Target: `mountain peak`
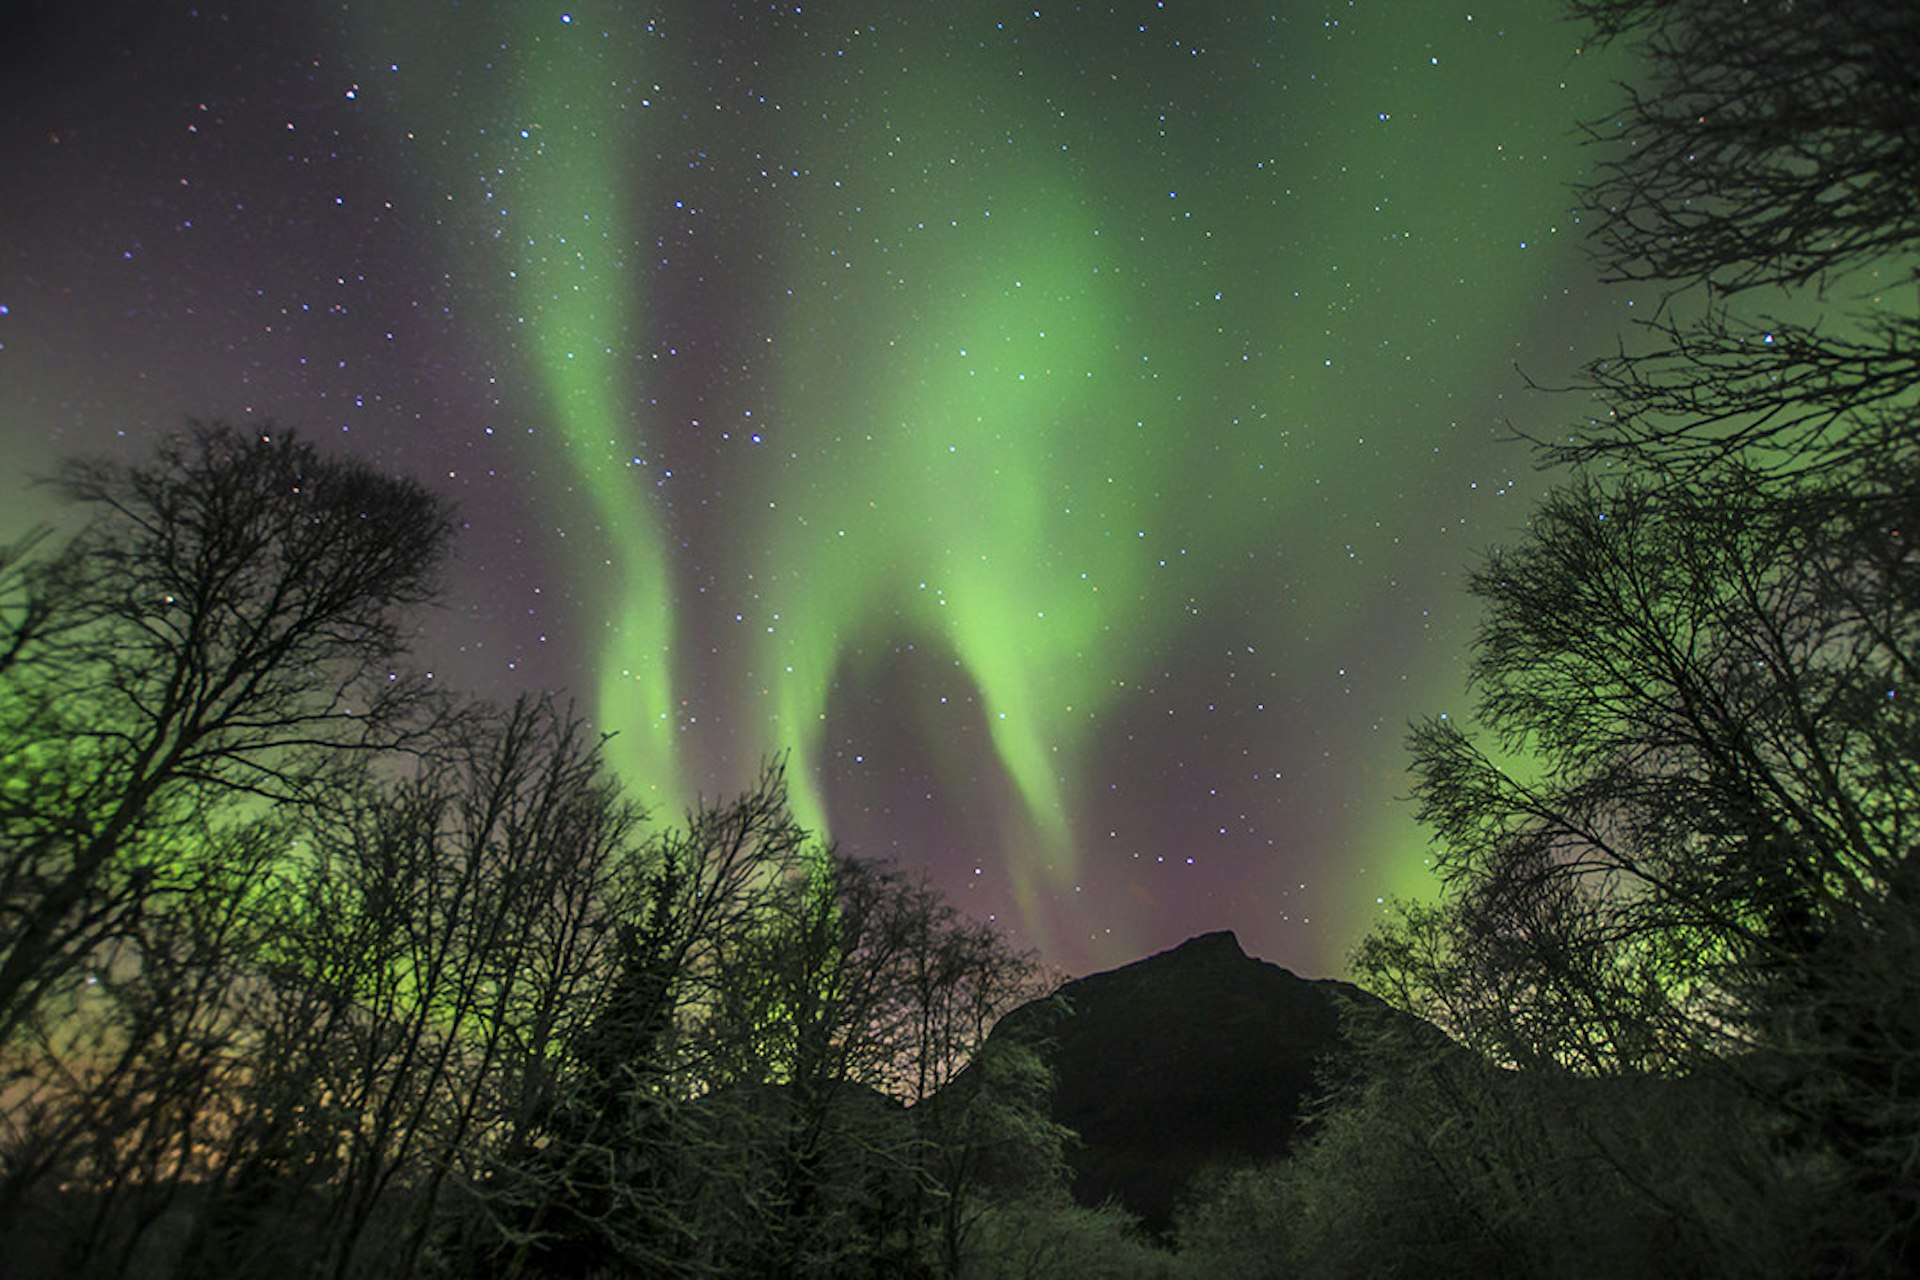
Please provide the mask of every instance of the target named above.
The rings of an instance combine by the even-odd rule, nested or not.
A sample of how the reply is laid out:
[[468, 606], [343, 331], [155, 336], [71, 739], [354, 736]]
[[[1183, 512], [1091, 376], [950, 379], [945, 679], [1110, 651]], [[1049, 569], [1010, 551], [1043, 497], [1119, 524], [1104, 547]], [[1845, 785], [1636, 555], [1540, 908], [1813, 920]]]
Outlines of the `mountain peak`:
[[1190, 959], [1247, 959], [1246, 955], [1232, 930], [1220, 930], [1197, 935], [1180, 944], [1171, 950], [1160, 954], [1166, 956], [1179, 956]]
[[[1234, 932], [1203, 933], [1167, 951], [1063, 985], [1065, 1016], [1048, 1016], [1044, 1053], [1056, 1077], [1050, 1114], [1081, 1137], [1071, 1156], [1075, 1196], [1088, 1205], [1116, 1199], [1156, 1231], [1169, 1228], [1174, 1203], [1193, 1176], [1210, 1164], [1259, 1162], [1285, 1154], [1296, 1129], [1302, 1099], [1313, 1090], [1317, 1063], [1340, 1046], [1340, 1000], [1369, 998], [1348, 983], [1308, 980], [1244, 953]], [[1037, 1016], [1038, 1005], [1013, 1011], [1001, 1025], [1011, 1030]]]

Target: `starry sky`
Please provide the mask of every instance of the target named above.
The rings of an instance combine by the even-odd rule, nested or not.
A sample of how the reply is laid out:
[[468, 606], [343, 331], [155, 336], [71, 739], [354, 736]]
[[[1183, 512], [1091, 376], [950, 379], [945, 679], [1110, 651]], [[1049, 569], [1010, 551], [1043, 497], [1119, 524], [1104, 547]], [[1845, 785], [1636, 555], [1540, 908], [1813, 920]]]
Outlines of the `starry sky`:
[[1580, 406], [1530, 391], [1609, 346], [1634, 312], [1594, 284], [1569, 183], [1593, 160], [1573, 126], [1606, 110], [1615, 74], [1543, 0], [1027, 0], [613, 1], [609, 2], [13, 0], [0, 27], [0, 536], [52, 511], [30, 476], [73, 452], [139, 458], [187, 417], [271, 420], [451, 496], [464, 520], [444, 607], [425, 619], [416, 654], [436, 678], [489, 697], [563, 688], [612, 739], [611, 762], [661, 818], [744, 785], [768, 756], [786, 752], [798, 814], [854, 853], [901, 859], [1070, 973], [1115, 964], [1221, 927], [1256, 954], [1308, 973], [1335, 973], [1386, 897], [1432, 889], [1409, 804], [1404, 731], [1411, 718], [1460, 710], [1473, 613], [1462, 584], [1478, 550], [1515, 534], [1545, 482], [1511, 429], [1546, 430]]

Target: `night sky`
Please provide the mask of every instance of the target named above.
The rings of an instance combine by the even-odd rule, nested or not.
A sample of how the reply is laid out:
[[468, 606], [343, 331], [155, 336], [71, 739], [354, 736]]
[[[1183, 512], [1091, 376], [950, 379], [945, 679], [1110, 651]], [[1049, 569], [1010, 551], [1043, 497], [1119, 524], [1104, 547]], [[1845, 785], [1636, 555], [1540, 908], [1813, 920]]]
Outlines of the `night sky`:
[[606, 731], [617, 769], [662, 818], [744, 784], [771, 753], [788, 752], [798, 813], [853, 851], [927, 867], [964, 910], [998, 919], [1068, 972], [1119, 963], [1209, 929], [1235, 928], [1248, 951], [1308, 973], [1335, 973], [1385, 896], [1429, 889], [1402, 741], [1411, 718], [1461, 710], [1474, 555], [1518, 530], [1545, 481], [1509, 428], [1548, 431], [1582, 406], [1527, 390], [1607, 348], [1633, 315], [1624, 296], [1595, 289], [1568, 183], [1593, 159], [1573, 130], [1610, 102], [1609, 72], [1547, 3], [850, 0], [797, 4], [354, 1], [240, 4], [30, 2], [0, 8], [0, 535], [52, 510], [29, 476], [73, 452], [140, 458], [186, 418], [265, 419], [429, 484], [458, 502], [464, 523], [444, 609], [428, 617], [416, 652], [436, 678], [491, 697], [562, 688]]

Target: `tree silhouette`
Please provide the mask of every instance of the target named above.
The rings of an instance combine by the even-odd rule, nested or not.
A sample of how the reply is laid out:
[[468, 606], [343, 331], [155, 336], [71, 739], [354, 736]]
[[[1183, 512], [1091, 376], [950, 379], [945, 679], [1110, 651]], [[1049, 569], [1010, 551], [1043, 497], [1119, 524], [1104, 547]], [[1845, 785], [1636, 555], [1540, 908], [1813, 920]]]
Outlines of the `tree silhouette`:
[[1617, 111], [1586, 126], [1600, 157], [1593, 181], [1581, 190], [1598, 264], [1611, 279], [1653, 282], [1668, 289], [1666, 306], [1645, 327], [1649, 339], [1593, 363], [1584, 382], [1601, 409], [1570, 435], [1542, 443], [1561, 461], [1610, 460], [1703, 483], [1721, 459], [1764, 474], [1801, 473], [1820, 467], [1871, 468], [1878, 453], [1912, 447], [1920, 321], [1901, 300], [1920, 287], [1911, 255], [1920, 233], [1920, 84], [1920, 12], [1897, 0], [1804, 0], [1780, 5], [1714, 1], [1570, 0], [1570, 11], [1590, 24], [1596, 39], [1627, 44], [1644, 76]]
[[364, 749], [391, 747], [410, 731], [423, 691], [393, 668], [404, 647], [403, 610], [427, 599], [452, 525], [447, 509], [414, 482], [383, 477], [362, 463], [325, 457], [291, 436], [251, 435], [219, 425], [194, 427], [162, 448], [154, 464], [71, 463], [58, 472], [57, 488], [94, 517], [51, 564], [24, 577], [0, 680], [0, 1044], [165, 889], [173, 842], [237, 799], [315, 802]]
[[1529, 542], [1492, 556], [1473, 583], [1487, 610], [1473, 665], [1480, 725], [1529, 767], [1510, 767], [1451, 720], [1427, 721], [1414, 735], [1417, 794], [1451, 890], [1476, 985], [1453, 972], [1449, 1000], [1477, 990], [1489, 1016], [1511, 1020], [1487, 1045], [1511, 1061], [1579, 1059], [1594, 1067], [1664, 1067], [1753, 1032], [1728, 1018], [1763, 1001], [1758, 978], [1788, 973], [1841, 918], [1858, 922], [1879, 911], [1906, 867], [1920, 810], [1920, 727], [1900, 694], [1913, 677], [1913, 574], [1897, 538], [1846, 501], [1787, 505], [1584, 482], [1560, 490], [1536, 513]]
[[841, 856], [794, 822], [777, 763], [737, 798], [700, 804], [682, 824], [650, 830], [604, 769], [600, 738], [549, 695], [495, 707], [433, 694], [402, 671], [405, 609], [428, 600], [451, 520], [425, 491], [283, 437], [196, 426], [144, 465], [73, 464], [58, 473], [61, 488], [95, 517], [64, 546], [45, 533], [0, 550], [0, 1061], [0, 1266], [96, 1277], [299, 1272], [334, 1277], [425, 1275], [897, 1275], [957, 1266], [957, 1228], [987, 1193], [954, 1172], [1024, 1122], [1058, 1153], [1037, 1075], [987, 1063], [1010, 1087], [921, 1125], [907, 1115], [968, 1066], [999, 1013], [1039, 991], [1036, 965], [899, 869]]
[[1911, 137], [1920, 124], [1920, 16], [1899, 0], [1809, 0], [1763, 5], [1714, 0], [1569, 0], [1568, 10], [1600, 42], [1626, 42], [1638, 62], [1645, 88], [1626, 83], [1621, 107], [1586, 128], [1607, 150], [1595, 179], [1581, 190], [1588, 205], [1605, 212], [1592, 237], [1601, 262], [1612, 278], [1688, 283], [1711, 280], [1723, 291], [1805, 283], [1855, 272], [1882, 258], [1903, 256], [1920, 234], [1920, 159]]
[[[1575, 471], [1535, 512], [1524, 539], [1490, 555], [1471, 585], [1485, 610], [1471, 666], [1476, 723], [1432, 719], [1414, 730], [1415, 799], [1434, 836], [1441, 900], [1403, 909], [1360, 948], [1358, 966], [1377, 991], [1436, 1020], [1494, 1063], [1540, 1075], [1692, 1076], [1758, 1105], [1776, 1144], [1744, 1200], [1700, 1230], [1722, 1240], [1815, 1166], [1834, 1171], [1853, 1208], [1805, 1227], [1824, 1265], [1886, 1275], [1914, 1264], [1920, 1204], [1913, 1135], [1920, 1132], [1920, 726], [1912, 707], [1920, 665], [1920, 566], [1910, 546], [1920, 509], [1920, 329], [1900, 299], [1920, 237], [1920, 12], [1908, 5], [1575, 2], [1603, 38], [1632, 42], [1650, 78], [1594, 135], [1606, 156], [1586, 197], [1598, 209], [1597, 254], [1610, 275], [1669, 287], [1647, 344], [1594, 362], [1584, 383], [1596, 410], [1545, 453]], [[1770, 318], [1762, 306], [1802, 316], [1844, 282], [1858, 288], [1837, 325]], [[1643, 1163], [1622, 1194], [1645, 1195], [1664, 1177]], [[1636, 1117], [1654, 1104], [1629, 1090], [1615, 1095]], [[1469, 1129], [1480, 1102], [1445, 1102]], [[1546, 1181], [1549, 1171], [1530, 1166], [1514, 1186]]]

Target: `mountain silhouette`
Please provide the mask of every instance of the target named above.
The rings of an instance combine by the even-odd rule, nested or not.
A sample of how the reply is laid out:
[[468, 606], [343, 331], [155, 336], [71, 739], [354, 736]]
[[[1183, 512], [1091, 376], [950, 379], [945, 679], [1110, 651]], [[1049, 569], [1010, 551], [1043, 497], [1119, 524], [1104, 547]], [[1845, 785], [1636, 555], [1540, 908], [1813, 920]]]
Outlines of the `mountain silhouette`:
[[1301, 1104], [1314, 1090], [1318, 1064], [1341, 1046], [1341, 1002], [1379, 1006], [1377, 998], [1346, 982], [1304, 979], [1276, 965], [1246, 956], [1232, 932], [1214, 932], [1120, 968], [1070, 981], [1059, 990], [1067, 1009], [1039, 1001], [1010, 1012], [992, 1034], [1036, 1036], [1055, 1075], [1051, 1117], [1074, 1130], [1081, 1140], [1069, 1153], [1075, 1199], [1089, 1206], [1115, 1200], [1156, 1233], [1169, 1229], [1175, 1204], [1196, 1173], [1212, 1165], [1267, 1161], [1284, 1155], [1298, 1128]]

